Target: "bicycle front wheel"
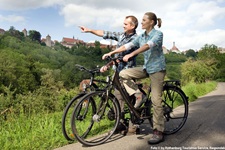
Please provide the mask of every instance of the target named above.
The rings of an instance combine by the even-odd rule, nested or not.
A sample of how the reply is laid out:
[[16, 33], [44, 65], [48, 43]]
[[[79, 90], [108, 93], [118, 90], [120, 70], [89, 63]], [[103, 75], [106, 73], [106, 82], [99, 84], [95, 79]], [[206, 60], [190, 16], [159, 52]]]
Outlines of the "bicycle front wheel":
[[119, 122], [120, 114], [120, 108], [119, 104], [117, 100], [112, 94], [106, 95], [106, 92], [102, 91], [96, 91], [90, 93], [86, 95], [79, 101], [75, 107], [71, 120], [71, 123], [72, 131], [75, 136], [79, 142], [87, 146], [93, 146], [101, 144], [108, 140], [113, 134]]
[[172, 134], [177, 132], [182, 128], [186, 121], [188, 116], [188, 99], [184, 93], [181, 89], [175, 86], [167, 86], [165, 87], [164, 88], [162, 97], [163, 101], [163, 106], [165, 123], [165, 127], [164, 134]]

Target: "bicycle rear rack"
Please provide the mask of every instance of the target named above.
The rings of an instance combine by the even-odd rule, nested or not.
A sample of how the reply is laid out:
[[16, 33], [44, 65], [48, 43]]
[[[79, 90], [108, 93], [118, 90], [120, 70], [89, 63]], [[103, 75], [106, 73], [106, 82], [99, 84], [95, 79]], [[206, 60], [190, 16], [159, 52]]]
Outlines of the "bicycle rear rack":
[[166, 80], [168, 81], [164, 81], [165, 86], [176, 86], [180, 87], [181, 85], [180, 80]]

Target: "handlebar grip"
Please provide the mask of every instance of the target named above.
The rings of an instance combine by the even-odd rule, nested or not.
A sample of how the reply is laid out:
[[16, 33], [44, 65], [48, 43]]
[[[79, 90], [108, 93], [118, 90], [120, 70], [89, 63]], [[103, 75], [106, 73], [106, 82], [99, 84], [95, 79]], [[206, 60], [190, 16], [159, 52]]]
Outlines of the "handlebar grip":
[[107, 56], [105, 59], [108, 61], [110, 61], [114, 59], [110, 56]]
[[86, 69], [82, 66], [78, 64], [75, 65], [75, 66], [82, 70], [84, 70]]

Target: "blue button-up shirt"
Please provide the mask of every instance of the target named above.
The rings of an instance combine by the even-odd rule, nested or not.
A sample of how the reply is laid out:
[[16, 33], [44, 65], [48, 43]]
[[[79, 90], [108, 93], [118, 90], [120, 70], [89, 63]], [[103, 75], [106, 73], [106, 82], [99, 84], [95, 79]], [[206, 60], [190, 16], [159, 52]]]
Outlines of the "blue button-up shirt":
[[152, 29], [147, 35], [146, 32], [145, 32], [140, 35], [134, 40], [132, 42], [134, 45], [140, 47], [146, 44], [150, 41], [153, 42], [154, 46], [150, 47], [150, 49], [149, 49], [144, 52], [143, 51], [144, 57], [144, 62], [143, 69], [146, 69], [147, 73], [150, 74], [164, 70], [166, 70], [165, 56], [164, 56], [162, 47], [163, 39], [163, 34], [162, 32], [158, 30]]
[[[117, 41], [117, 45], [116, 48], [118, 48], [130, 42], [136, 38], [137, 36], [136, 31], [132, 34], [127, 35], [126, 33], [116, 32], [104, 31], [103, 39], [110, 39], [115, 40]], [[118, 67], [117, 69], [119, 72], [124, 69], [127, 68], [131, 68], [135, 66], [136, 66], [136, 56], [132, 58], [127, 62], [120, 62]], [[120, 53], [115, 55], [116, 56], [123, 56], [121, 57], [125, 56], [125, 55], [130, 53], [137, 49], [138, 47], [134, 46], [136, 47], [132, 47], [132, 48]]]

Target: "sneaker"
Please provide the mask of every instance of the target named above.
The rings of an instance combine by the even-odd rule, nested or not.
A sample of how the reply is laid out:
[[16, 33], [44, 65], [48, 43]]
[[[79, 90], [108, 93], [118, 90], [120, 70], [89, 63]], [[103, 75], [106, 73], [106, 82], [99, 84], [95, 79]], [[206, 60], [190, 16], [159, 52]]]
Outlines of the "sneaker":
[[136, 100], [134, 107], [136, 108], [139, 108], [146, 100], [146, 96], [141, 93], [137, 93], [135, 94]]
[[148, 144], [157, 144], [164, 141], [164, 136], [162, 132], [157, 130], [154, 130], [153, 132], [153, 136], [148, 140]]

